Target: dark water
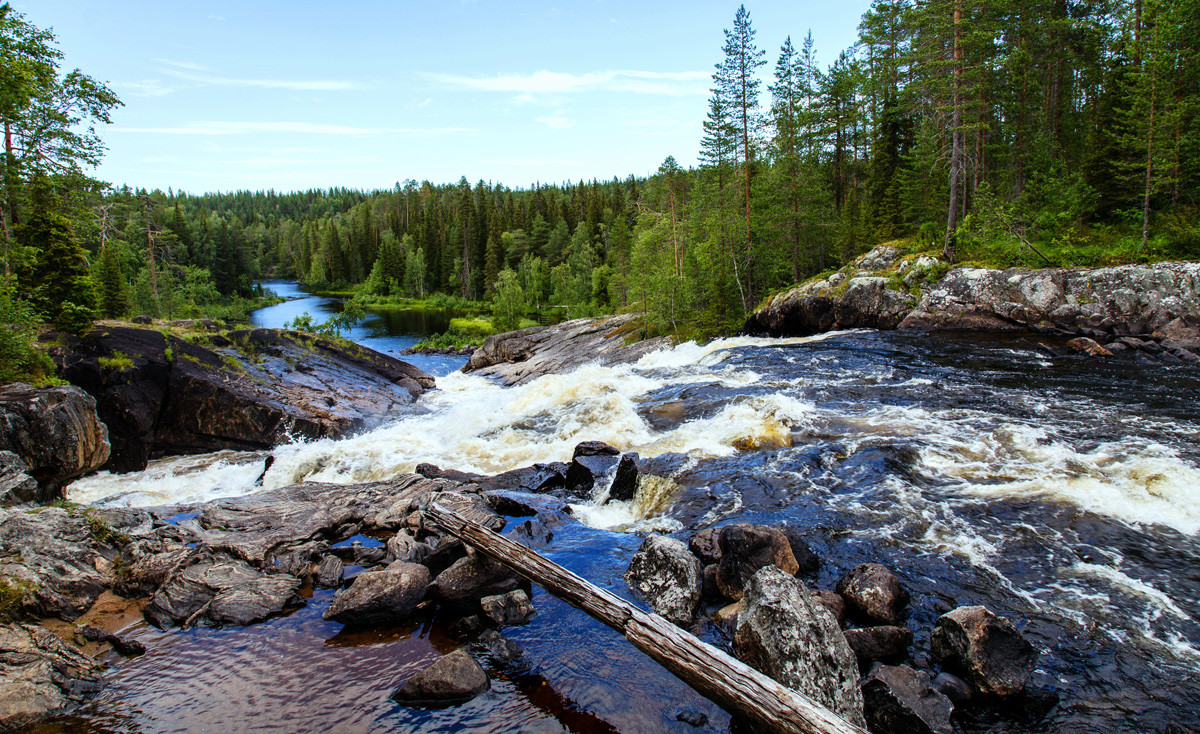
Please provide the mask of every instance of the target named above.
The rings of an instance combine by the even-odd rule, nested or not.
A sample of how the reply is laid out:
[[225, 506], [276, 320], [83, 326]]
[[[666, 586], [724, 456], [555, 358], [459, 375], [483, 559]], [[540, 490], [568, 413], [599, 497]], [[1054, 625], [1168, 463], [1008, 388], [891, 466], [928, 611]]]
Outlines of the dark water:
[[[962, 732], [1165, 732], [1170, 724], [1200, 730], [1200, 370], [1041, 356], [1029, 339], [858, 332], [807, 343], [730, 342], [730, 349], [679, 365], [645, 366], [635, 374], [658, 385], [636, 399], [639, 418], [657, 434], [716, 429], [709, 421], [734, 407], [787, 425], [785, 436], [745, 441], [728, 457], [661, 453], [647, 464], [682, 485], [666, 514], [684, 527], [674, 535], [685, 540], [696, 529], [735, 521], [800, 526], [823, 562], [816, 586], [831, 588], [845, 571], [861, 562], [881, 562], [894, 569], [913, 594], [907, 624], [915, 633], [912, 664], [929, 668], [929, 632], [939, 615], [959, 605], [982, 604], [1014, 621], [1042, 654], [1032, 682], [1038, 702], [1059, 701], [1049, 710], [1029, 702], [956, 713], [956, 727]], [[675, 718], [682, 709], [705, 713], [710, 723], [698, 731], [727, 732], [730, 719], [606, 628], [535, 588], [536, 619], [504, 634], [526, 650], [521, 669], [496, 667], [493, 691], [461, 707], [432, 711], [394, 706], [387, 697], [410, 674], [453, 646], [439, 620], [417, 620], [411, 627], [352, 638], [319, 618], [330, 596], [322, 593], [293, 615], [246, 629], [163, 633], [142, 625], [130, 633], [152, 648], [144, 657], [117, 662], [110, 687], [78, 716], [38, 731], [489, 732], [692, 732]], [[559, 528], [544, 554], [582, 576], [628, 599], [621, 576], [641, 537], [574, 524]], [[695, 631], [708, 641], [726, 644], [720, 632], [700, 622]]]
[[[449, 310], [415, 309], [380, 309], [368, 310], [364, 320], [342, 336], [380, 352], [396, 356], [403, 350], [413, 346], [424, 337], [433, 334], [444, 333], [449, 327], [451, 319], [462, 314]], [[297, 282], [282, 280], [265, 280], [262, 286], [289, 300], [251, 313], [251, 321], [255, 326], [269, 328], [284, 328], [287, 323], [306, 313], [318, 324], [341, 311], [341, 299], [317, 296], [306, 292]], [[457, 356], [416, 354], [403, 356], [404, 360], [436, 376], [443, 375], [458, 369], [466, 362], [465, 358]]]

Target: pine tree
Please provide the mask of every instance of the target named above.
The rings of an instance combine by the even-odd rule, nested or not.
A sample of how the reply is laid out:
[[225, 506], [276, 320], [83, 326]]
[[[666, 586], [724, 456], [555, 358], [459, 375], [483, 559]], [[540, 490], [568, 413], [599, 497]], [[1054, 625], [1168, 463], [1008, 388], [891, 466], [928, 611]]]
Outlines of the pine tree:
[[49, 177], [39, 172], [30, 186], [30, 201], [26, 217], [17, 228], [16, 235], [21, 244], [34, 254], [36, 262], [30, 281], [30, 302], [41, 316], [62, 330], [77, 333], [87, 328], [96, 317], [97, 292], [90, 276], [86, 253], [76, 241], [69, 220], [60, 213], [61, 201]]

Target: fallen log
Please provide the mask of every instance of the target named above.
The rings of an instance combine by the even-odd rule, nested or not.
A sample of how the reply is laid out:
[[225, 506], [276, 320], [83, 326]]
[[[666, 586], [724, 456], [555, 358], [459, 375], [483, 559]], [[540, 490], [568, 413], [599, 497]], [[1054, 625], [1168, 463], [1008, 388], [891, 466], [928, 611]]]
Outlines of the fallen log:
[[786, 734], [864, 734], [863, 730], [851, 724], [806, 696], [787, 687], [679, 628], [662, 617], [645, 611], [550, 561], [539, 554], [437, 504], [426, 508], [425, 518], [432, 521], [482, 554], [509, 567], [554, 595], [624, 635], [631, 643], [701, 694], [731, 713], [745, 718], [764, 731]]

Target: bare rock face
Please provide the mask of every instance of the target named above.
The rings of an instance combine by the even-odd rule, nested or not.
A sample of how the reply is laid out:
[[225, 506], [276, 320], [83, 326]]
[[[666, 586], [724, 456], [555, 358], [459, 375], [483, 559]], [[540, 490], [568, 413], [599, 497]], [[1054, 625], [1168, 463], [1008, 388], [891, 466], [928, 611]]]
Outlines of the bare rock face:
[[31, 493], [17, 486], [9, 487], [9, 496], [18, 502], [49, 502], [62, 496], [62, 488], [75, 478], [97, 469], [108, 460], [110, 451], [108, 431], [97, 414], [96, 401], [84, 391], [74, 386], [59, 386], [38, 388], [22, 383], [15, 383], [0, 389], [0, 450], [15, 453], [27, 466], [26, 473], [37, 481], [37, 490]]
[[38, 485], [36, 480], [28, 474], [29, 467], [19, 456], [10, 451], [0, 451], [0, 506], [9, 506], [27, 503], [38, 496]]
[[841, 578], [837, 585], [837, 592], [843, 596], [851, 610], [878, 624], [889, 625], [897, 625], [902, 621], [904, 609], [909, 600], [909, 594], [894, 575], [885, 567], [879, 564], [859, 564]]
[[723, 526], [718, 537], [721, 556], [718, 566], [716, 581], [721, 593], [729, 599], [741, 599], [743, 588], [748, 579], [764, 566], [773, 565], [790, 575], [797, 573], [799, 566], [793, 554], [787, 536], [781, 531], [775, 528], [745, 524]]
[[746, 583], [733, 646], [740, 659], [779, 682], [812, 698], [853, 724], [866, 728], [862, 694], [859, 687], [859, 670], [852, 650], [829, 612], [812, 598], [802, 583], [771, 564], [756, 572]]
[[349, 587], [338, 592], [323, 615], [324, 619], [354, 626], [377, 624], [394, 624], [404, 621], [424, 598], [430, 581], [430, 572], [425, 566], [397, 561], [378, 571], [366, 571], [359, 573]]
[[[61, 376], [96, 398], [98, 414], [108, 429], [113, 452], [107, 467], [117, 471], [141, 470], [150, 457], [226, 449], [255, 450], [269, 448], [294, 438], [338, 437], [372, 425], [390, 415], [407, 412], [418, 395], [435, 385], [432, 377], [400, 360], [357, 346], [345, 347], [308, 334], [266, 329], [243, 330], [190, 341], [149, 329], [113, 326], [95, 329], [81, 337], [68, 337], [66, 345], [52, 351]], [[100, 359], [124, 355], [133, 366], [102, 366]]]
[[665, 346], [669, 343], [664, 337], [627, 344], [625, 339], [635, 334], [641, 314], [625, 314], [599, 319], [578, 319], [547, 327], [535, 327], [491, 336], [474, 352], [462, 372], [473, 372], [496, 379], [506, 385], [519, 385], [546, 374], [567, 372], [590, 362], [607, 365], [633, 362], [650, 352]]
[[950, 717], [953, 710], [953, 704], [948, 698], [933, 688], [927, 673], [905, 666], [879, 666], [870, 673], [862, 688], [868, 718], [872, 731], [885, 732], [892, 734], [952, 734], [953, 730]]
[[412, 677], [392, 694], [393, 700], [414, 705], [435, 707], [462, 704], [489, 689], [490, 683], [486, 671], [464, 650], [457, 650], [443, 657], [435, 663]]
[[982, 693], [1001, 696], [1013, 695], [1021, 692], [1036, 664], [1038, 653], [1008, 619], [997, 615], [982, 606], [969, 606], [956, 609], [938, 618], [930, 640], [932, 653], [951, 665], [963, 670]]
[[643, 543], [632, 559], [624, 575], [625, 580], [652, 606], [655, 612], [677, 625], [686, 626], [692, 622], [701, 597], [703, 582], [703, 569], [700, 562], [681, 541], [657, 535], [650, 535]]
[[103, 687], [101, 665], [38, 625], [0, 625], [0, 728], [7, 729], [26, 725], [79, 704], [88, 696], [97, 692]]

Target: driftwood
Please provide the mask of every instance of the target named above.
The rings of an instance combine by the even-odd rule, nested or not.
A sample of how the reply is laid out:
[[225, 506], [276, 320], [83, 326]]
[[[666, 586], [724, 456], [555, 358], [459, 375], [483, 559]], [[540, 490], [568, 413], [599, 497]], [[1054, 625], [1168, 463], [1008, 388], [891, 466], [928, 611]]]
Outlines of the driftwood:
[[765, 731], [787, 734], [865, 734], [861, 730], [806, 696], [785, 686], [677, 627], [660, 616], [645, 612], [608, 591], [599, 588], [533, 551], [447, 509], [435, 504], [426, 509], [425, 516], [482, 554], [509, 567], [559, 598], [623, 634], [631, 643], [697, 691], [731, 713], [743, 717]]

